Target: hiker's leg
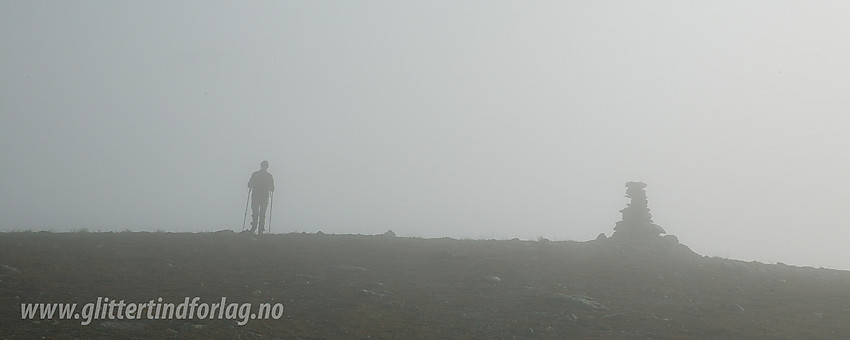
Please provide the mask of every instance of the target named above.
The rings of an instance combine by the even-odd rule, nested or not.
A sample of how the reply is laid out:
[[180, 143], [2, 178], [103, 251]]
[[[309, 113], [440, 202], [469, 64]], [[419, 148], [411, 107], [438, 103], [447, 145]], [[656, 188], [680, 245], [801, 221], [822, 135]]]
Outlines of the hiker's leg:
[[251, 230], [252, 234], [257, 228], [258, 223], [258, 219], [261, 215], [260, 210], [260, 205], [258, 201], [252, 199], [251, 207], [252, 211], [252, 215]]
[[264, 226], [265, 226], [266, 213], [268, 206], [267, 202], [266, 204], [261, 204], [259, 208], [259, 225], [258, 223], [259, 229], [259, 233], [263, 233], [265, 230]]

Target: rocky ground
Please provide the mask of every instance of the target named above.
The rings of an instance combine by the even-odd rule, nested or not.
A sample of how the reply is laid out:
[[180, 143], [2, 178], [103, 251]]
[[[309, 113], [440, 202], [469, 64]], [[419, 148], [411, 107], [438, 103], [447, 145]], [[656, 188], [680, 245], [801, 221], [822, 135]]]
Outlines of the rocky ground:
[[[0, 339], [80, 338], [319, 339], [449, 339], [453, 338], [508, 339], [850, 339], [850, 272], [702, 257], [670, 239], [627, 242], [610, 239], [587, 242], [427, 239], [353, 235], [287, 234], [258, 238], [229, 232], [192, 234], [156, 233], [44, 233], [19, 232], [0, 234]], [[96, 320], [84, 327], [79, 320], [22, 320], [20, 304], [31, 302], [95, 302], [99, 296], [141, 302], [162, 297], [165, 302], [180, 303], [187, 297], [199, 297], [206, 302], [217, 302], [223, 297], [239, 303], [284, 303], [284, 316], [278, 320], [252, 320], [242, 327], [234, 320]]]

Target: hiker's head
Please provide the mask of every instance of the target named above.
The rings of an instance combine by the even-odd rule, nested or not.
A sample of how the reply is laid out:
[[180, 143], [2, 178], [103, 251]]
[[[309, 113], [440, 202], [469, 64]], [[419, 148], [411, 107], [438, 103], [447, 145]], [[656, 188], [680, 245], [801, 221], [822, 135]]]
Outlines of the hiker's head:
[[269, 165], [268, 161], [264, 161], [266, 160], [262, 161], [260, 165], [261, 169], [266, 170], [264, 169], [268, 169]]

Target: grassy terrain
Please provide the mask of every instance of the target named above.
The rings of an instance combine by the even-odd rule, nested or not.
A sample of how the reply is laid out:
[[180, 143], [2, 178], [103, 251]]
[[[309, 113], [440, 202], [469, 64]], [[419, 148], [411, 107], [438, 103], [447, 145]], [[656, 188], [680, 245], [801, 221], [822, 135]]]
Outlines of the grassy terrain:
[[[641, 242], [624, 242], [610, 239], [588, 242], [426, 239], [379, 236], [305, 234], [270, 235], [259, 239], [230, 232], [190, 234], [156, 233], [0, 233], [0, 339], [89, 338], [365, 339], [369, 338], [410, 339], [480, 338], [490, 339], [850, 339], [850, 272], [747, 262], [699, 256], [682, 245], [660, 239]], [[84, 327], [79, 320], [21, 320], [21, 302], [95, 302], [99, 296], [141, 303], [161, 297], [165, 302], [180, 303], [187, 297], [198, 297], [211, 304], [226, 296], [229, 302], [284, 303], [285, 314], [278, 320], [252, 320], [242, 327], [234, 320], [96, 320]]]

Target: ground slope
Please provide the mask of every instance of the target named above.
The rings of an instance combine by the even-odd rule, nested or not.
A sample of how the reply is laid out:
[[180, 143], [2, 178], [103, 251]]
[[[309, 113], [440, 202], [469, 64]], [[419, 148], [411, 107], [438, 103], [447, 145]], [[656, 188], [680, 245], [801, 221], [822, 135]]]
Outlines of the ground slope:
[[[65, 338], [124, 338], [359, 339], [371, 338], [412, 339], [420, 338], [543, 339], [591, 338], [596, 339], [850, 339], [850, 272], [745, 262], [699, 256], [683, 246], [670, 241], [624, 242], [611, 239], [587, 242], [427, 239], [348, 235], [300, 234], [273, 235], [258, 239], [229, 232], [190, 234], [156, 233], [0, 233], [0, 339]], [[21, 302], [94, 302], [99, 296], [138, 302], [159, 298], [175, 304], [196, 296], [209, 303], [223, 298], [240, 303], [284, 302], [286, 312], [280, 320], [252, 320], [242, 327], [232, 320], [96, 320], [86, 327], [74, 320], [21, 320]]]

